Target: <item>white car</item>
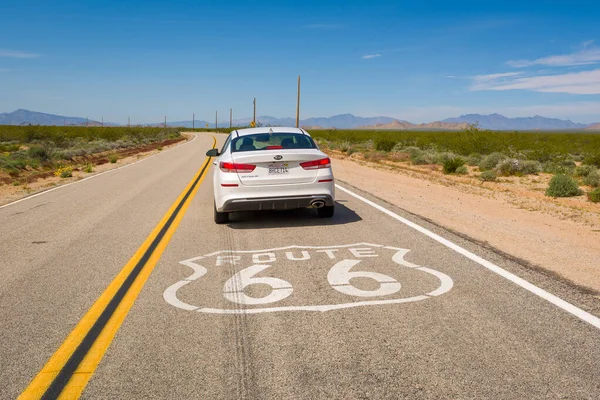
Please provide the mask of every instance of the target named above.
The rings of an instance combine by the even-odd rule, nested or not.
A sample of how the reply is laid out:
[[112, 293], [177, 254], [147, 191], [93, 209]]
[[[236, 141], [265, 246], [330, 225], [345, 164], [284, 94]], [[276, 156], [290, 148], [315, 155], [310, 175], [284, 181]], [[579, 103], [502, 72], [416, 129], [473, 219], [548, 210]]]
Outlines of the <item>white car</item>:
[[330, 218], [334, 213], [334, 177], [332, 172], [330, 159], [319, 149], [309, 134], [302, 129], [285, 127], [262, 127], [232, 131], [220, 152], [216, 149], [209, 150], [205, 155], [216, 158], [213, 178], [214, 194], [214, 219], [217, 224], [229, 222], [229, 213], [239, 211], [282, 210], [302, 208], [315, 208], [319, 217]]

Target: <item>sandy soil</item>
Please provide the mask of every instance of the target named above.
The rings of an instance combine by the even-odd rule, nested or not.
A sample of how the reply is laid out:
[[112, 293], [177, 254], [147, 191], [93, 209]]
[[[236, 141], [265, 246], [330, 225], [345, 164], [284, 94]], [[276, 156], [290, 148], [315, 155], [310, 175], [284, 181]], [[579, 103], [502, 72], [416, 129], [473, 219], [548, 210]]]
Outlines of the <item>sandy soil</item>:
[[[74, 169], [72, 178], [65, 178], [55, 177], [52, 171], [44, 173], [32, 174], [28, 177], [20, 177], [18, 185], [8, 184], [0, 181], [0, 206], [49, 189], [58, 186], [86, 178], [93, 175], [129, 164], [150, 156], [182, 143], [186, 140], [168, 144], [174, 140], [170, 140], [164, 142], [143, 146], [139, 148], [132, 148], [124, 149], [118, 152], [119, 158], [116, 163], [110, 163], [107, 158], [108, 154], [113, 152], [102, 153], [94, 155], [87, 160], [80, 160], [79, 166], [73, 164]], [[79, 167], [89, 163], [93, 164], [93, 172], [89, 173], [83, 172]], [[183, 133], [187, 141], [193, 136]], [[160, 146], [162, 150], [156, 148]]]
[[542, 193], [550, 177], [545, 175], [520, 178], [504, 178], [498, 183], [487, 182], [483, 183], [473, 177], [449, 176], [442, 174], [436, 166], [412, 166], [408, 164], [387, 162], [379, 163], [366, 162], [355, 155], [349, 158], [337, 152], [331, 151], [336, 178], [366, 191], [405, 210], [422, 216], [442, 226], [461, 233], [558, 275], [578, 285], [600, 292], [600, 205], [589, 202], [583, 196], [572, 199], [550, 199]]

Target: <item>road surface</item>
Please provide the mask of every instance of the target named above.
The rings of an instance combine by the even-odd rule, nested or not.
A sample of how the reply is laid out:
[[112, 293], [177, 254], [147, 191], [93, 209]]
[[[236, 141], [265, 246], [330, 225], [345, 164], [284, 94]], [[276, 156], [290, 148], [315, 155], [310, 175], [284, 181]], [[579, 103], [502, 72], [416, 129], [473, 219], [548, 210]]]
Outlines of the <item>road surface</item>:
[[[129, 399], [390, 399], [407, 398], [506, 399], [541, 398], [600, 399], [600, 299], [555, 278], [523, 266], [519, 262], [400, 210], [339, 181], [335, 218], [318, 220], [313, 210], [236, 214], [228, 225], [213, 224], [211, 162], [203, 155], [214, 143], [212, 135], [199, 135], [196, 139], [135, 164], [0, 208], [0, 338], [0, 399], [44, 398]], [[217, 146], [222, 144], [225, 136], [217, 135]]]

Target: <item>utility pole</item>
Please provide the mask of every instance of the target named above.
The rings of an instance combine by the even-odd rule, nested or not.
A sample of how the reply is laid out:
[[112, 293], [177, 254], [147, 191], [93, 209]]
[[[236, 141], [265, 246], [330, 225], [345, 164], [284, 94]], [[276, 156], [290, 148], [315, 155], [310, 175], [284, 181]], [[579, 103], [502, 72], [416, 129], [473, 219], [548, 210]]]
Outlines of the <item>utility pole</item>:
[[128, 117], [128, 127], [130, 127], [130, 117]]
[[256, 126], [256, 99], [255, 97], [253, 103], [254, 107], [253, 120], [254, 124], [252, 125]]
[[230, 130], [232, 127], [232, 108], [230, 108]]
[[300, 108], [300, 75], [298, 75], [298, 79], [297, 98], [297, 104], [296, 123], [296, 127], [299, 128], [299, 124]]
[[103, 116], [102, 119], [101, 126], [103, 127], [104, 126], [103, 121]]
[[86, 117], [86, 127], [88, 127], [89, 119], [89, 117]]
[[168, 127], [167, 126], [167, 118], [165, 115], [164, 122], [164, 128]]
[[193, 120], [192, 129], [196, 128], [195, 127], [195, 113], [193, 113]]
[[218, 134], [218, 111], [216, 111], [215, 120], [215, 129]]

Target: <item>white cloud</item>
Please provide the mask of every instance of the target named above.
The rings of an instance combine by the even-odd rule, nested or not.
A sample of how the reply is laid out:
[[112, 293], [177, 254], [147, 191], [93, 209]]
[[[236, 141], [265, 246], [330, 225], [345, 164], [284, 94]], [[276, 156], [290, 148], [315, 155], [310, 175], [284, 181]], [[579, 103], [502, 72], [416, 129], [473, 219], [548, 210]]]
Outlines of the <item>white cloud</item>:
[[573, 66], [595, 64], [600, 62], [600, 48], [596, 47], [591, 47], [593, 41], [583, 42], [582, 49], [577, 52], [571, 54], [550, 56], [541, 58], [534, 60], [518, 60], [508, 61], [507, 64], [513, 67], [518, 68], [528, 67], [536, 65], [541, 65], [557, 67], [566, 66]]
[[568, 93], [571, 94], [600, 94], [600, 69], [570, 73], [550, 75], [532, 76], [522, 76], [523, 72], [516, 72], [512, 75], [504, 74], [481, 75], [473, 78], [473, 84], [469, 90], [480, 91], [491, 90], [495, 91], [518, 90], [529, 90], [539, 92]]
[[473, 78], [474, 81], [481, 84], [486, 83], [484, 82], [496, 81], [502, 78], [506, 78], [511, 77], [518, 76], [523, 74], [523, 72], [508, 72], [506, 73], [500, 73], [484, 75], [478, 75], [474, 77]]
[[0, 57], [13, 58], [35, 58], [39, 57], [39, 54], [31, 53], [32, 52], [16, 51], [12, 50], [0, 49]]
[[366, 55], [362, 56], [363, 59], [371, 59], [379, 57], [381, 57], [381, 54], [377, 53], [378, 54], [374, 54]]

